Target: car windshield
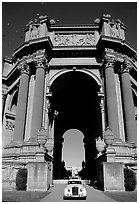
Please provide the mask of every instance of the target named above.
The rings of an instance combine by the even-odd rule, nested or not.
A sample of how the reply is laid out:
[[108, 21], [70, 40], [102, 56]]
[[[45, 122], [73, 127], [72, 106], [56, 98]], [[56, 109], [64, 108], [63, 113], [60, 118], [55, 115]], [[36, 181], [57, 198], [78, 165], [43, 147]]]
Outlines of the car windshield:
[[80, 181], [68, 181], [68, 184], [82, 184], [82, 182]]

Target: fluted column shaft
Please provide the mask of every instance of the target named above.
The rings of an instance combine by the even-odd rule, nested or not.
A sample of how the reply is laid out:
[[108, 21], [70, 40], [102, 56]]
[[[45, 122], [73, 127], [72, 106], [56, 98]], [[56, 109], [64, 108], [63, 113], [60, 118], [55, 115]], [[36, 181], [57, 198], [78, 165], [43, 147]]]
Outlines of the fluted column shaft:
[[127, 62], [125, 62], [121, 67], [120, 71], [121, 85], [122, 93], [123, 105], [124, 115], [125, 129], [127, 138], [126, 139], [130, 142], [135, 142], [136, 144], [137, 138], [137, 128], [135, 118], [134, 110], [134, 106], [132, 92], [131, 87], [130, 76], [129, 72], [131, 68], [130, 64]]
[[36, 76], [35, 89], [34, 98], [33, 109], [32, 116], [31, 133], [30, 140], [36, 140], [37, 138], [37, 134], [39, 129], [41, 128], [42, 124], [43, 114], [44, 96], [45, 77], [45, 71], [46, 67], [45, 64], [44, 59], [38, 59], [40, 60], [36, 61]]
[[109, 57], [105, 56], [105, 64], [104, 68], [105, 76], [105, 81], [106, 99], [107, 109], [108, 121], [108, 125], [113, 132], [114, 133], [115, 141], [120, 140], [119, 128], [118, 119], [118, 112], [116, 96], [115, 80], [114, 71], [114, 65], [115, 61], [113, 57]]
[[13, 140], [15, 142], [22, 142], [24, 138], [25, 122], [26, 117], [27, 101], [28, 96], [29, 80], [29, 67], [28, 65], [24, 63], [19, 68], [21, 71], [21, 75], [19, 89], [17, 104], [16, 116], [15, 123], [14, 133]]

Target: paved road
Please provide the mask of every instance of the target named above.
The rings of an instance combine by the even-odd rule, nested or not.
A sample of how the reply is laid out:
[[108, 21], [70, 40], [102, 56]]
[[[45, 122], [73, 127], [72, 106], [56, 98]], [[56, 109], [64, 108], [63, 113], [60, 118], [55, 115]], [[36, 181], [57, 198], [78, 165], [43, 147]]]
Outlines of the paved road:
[[86, 186], [87, 194], [87, 199], [85, 200], [63, 200], [63, 195], [64, 189], [66, 185], [67, 184], [54, 184], [54, 186], [49, 190], [50, 194], [47, 195], [47, 196], [40, 200], [40, 202], [116, 202], [116, 201], [108, 197], [102, 192], [92, 188], [93, 187]]

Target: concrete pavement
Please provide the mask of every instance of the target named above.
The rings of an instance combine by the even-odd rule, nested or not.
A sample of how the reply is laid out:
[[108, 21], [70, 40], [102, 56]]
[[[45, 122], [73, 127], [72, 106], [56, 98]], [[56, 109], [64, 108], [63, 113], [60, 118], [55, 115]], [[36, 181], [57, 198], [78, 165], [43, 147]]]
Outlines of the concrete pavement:
[[118, 202], [110, 198], [103, 194], [105, 193], [102, 192], [97, 190], [92, 187], [86, 185], [85, 187], [86, 187], [87, 192], [87, 196], [86, 200], [63, 200], [63, 195], [64, 189], [66, 186], [66, 184], [54, 184], [54, 186], [49, 190], [50, 194], [45, 197], [38, 202]]

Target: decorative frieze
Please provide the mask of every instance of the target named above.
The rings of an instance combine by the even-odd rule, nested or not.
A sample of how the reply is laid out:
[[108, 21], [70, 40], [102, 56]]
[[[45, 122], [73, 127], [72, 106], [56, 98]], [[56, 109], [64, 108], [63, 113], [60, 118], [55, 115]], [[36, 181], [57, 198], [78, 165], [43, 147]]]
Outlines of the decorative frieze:
[[95, 43], [94, 34], [90, 33], [84, 34], [57, 34], [54, 33], [54, 35], [52, 35], [52, 39], [51, 39], [53, 43], [54, 46], [62, 47], [67, 46], [91, 46], [95, 45]]

